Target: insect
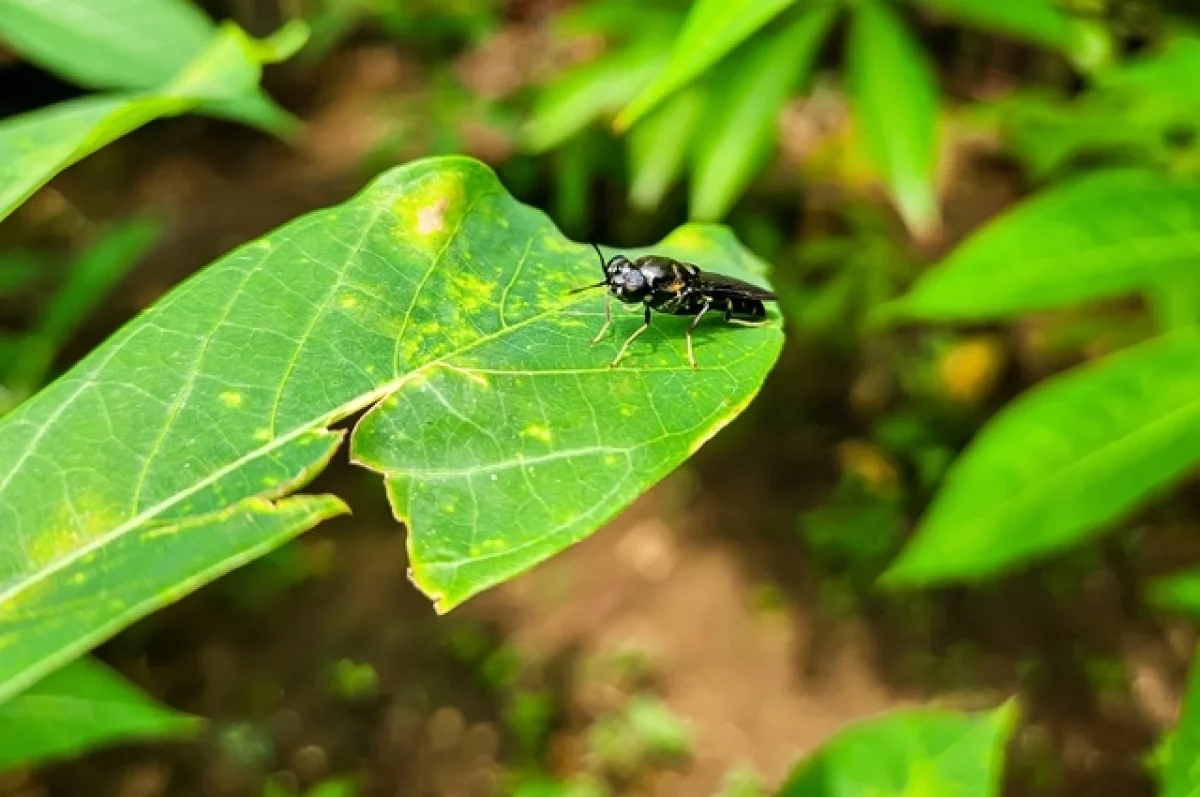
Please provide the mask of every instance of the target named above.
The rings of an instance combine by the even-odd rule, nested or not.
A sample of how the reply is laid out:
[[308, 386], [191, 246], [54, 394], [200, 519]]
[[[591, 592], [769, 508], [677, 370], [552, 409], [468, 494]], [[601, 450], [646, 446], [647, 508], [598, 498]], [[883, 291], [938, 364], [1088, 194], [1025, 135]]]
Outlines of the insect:
[[[608, 289], [605, 299], [605, 321], [599, 333], [588, 342], [594, 344], [602, 338], [612, 324], [612, 298], [626, 305], [644, 305], [644, 322], [624, 343], [609, 368], [616, 367], [625, 355], [631, 343], [649, 328], [653, 311], [680, 316], [695, 316], [686, 331], [687, 355], [692, 368], [697, 367], [693, 349], [692, 333], [703, 316], [711, 310], [724, 313], [726, 322], [749, 326], [759, 326], [765, 323], [766, 310], [763, 302], [777, 300], [775, 294], [755, 285], [723, 275], [704, 271], [694, 265], [659, 255], [644, 255], [632, 261], [623, 255], [616, 255], [606, 260], [598, 245], [593, 242], [605, 275], [603, 281], [569, 291], [575, 293], [601, 287]], [[736, 316], [765, 320], [750, 321]]]

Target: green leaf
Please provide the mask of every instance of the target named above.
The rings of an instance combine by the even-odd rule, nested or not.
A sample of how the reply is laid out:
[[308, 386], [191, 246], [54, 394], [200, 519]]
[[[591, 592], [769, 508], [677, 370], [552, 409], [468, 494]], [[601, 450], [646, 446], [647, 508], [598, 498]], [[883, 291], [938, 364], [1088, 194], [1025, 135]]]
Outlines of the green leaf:
[[1165, 763], [1162, 769], [1162, 797], [1195, 797], [1200, 794], [1200, 651], [1194, 655], [1180, 719], [1172, 734], [1167, 750]]
[[[619, 312], [609, 336], [589, 346], [603, 319], [603, 295], [566, 291], [595, 281], [601, 271], [592, 248], [567, 242], [544, 215], [511, 199], [488, 168], [471, 159], [427, 159], [387, 173], [346, 204], [308, 215], [230, 254], [174, 290], [45, 390], [0, 420], [0, 695], [6, 696], [135, 619], [345, 508], [333, 497], [284, 497], [318, 474], [342, 440], [330, 425], [369, 408], [352, 435], [352, 459], [384, 474], [393, 509], [408, 523], [412, 577], [443, 612], [585, 537], [687, 458], [749, 403], [779, 354], [783, 337], [775, 309], [767, 326], [745, 329], [707, 320], [696, 336], [697, 371], [689, 367], [684, 346], [686, 318], [659, 316], [617, 370], [606, 367], [641, 317]], [[761, 283], [762, 266], [721, 227], [680, 228], [656, 250]]]
[[153, 739], [193, 735], [202, 725], [202, 720], [165, 708], [114, 672], [93, 659], [85, 657], [71, 662], [0, 705], [0, 770], [41, 763], [49, 759], [68, 757], [103, 744], [138, 739]]
[[1071, 43], [1071, 29], [1067, 19], [1051, 0], [947, 0], [910, 0], [938, 14], [974, 25], [992, 32], [1009, 34], [1061, 49], [1066, 49]]
[[[76, 0], [0, 0], [0, 38], [25, 58], [81, 86], [98, 89], [155, 90], [168, 82], [186, 65], [200, 58], [219, 33], [211, 20], [195, 6], [183, 0], [143, 0], [133, 3], [122, 0], [90, 0], [82, 4]], [[214, 104], [213, 114], [237, 119], [278, 134], [293, 132], [296, 122], [257, 87], [256, 83], [246, 86], [242, 96]], [[286, 28], [295, 36], [296, 26]]]
[[781, 788], [778, 797], [878, 797], [885, 795], [956, 797], [992, 797], [999, 794], [1003, 764], [1003, 749], [1017, 721], [1018, 709], [1012, 701], [991, 712], [974, 715], [940, 710], [899, 710], [849, 727], [824, 745], [817, 753], [800, 764]]
[[27, 395], [42, 385], [54, 357], [69, 337], [107, 297], [114, 286], [159, 237], [162, 231], [162, 225], [149, 219], [135, 219], [109, 230], [77, 258], [67, 275], [64, 284], [57, 289], [33, 328], [23, 340], [20, 353], [6, 376], [6, 384], [13, 390]]
[[937, 148], [938, 92], [935, 75], [918, 42], [894, 12], [879, 0], [863, 0], [855, 8], [848, 40], [848, 78], [857, 131], [865, 152], [883, 177], [906, 224], [918, 236], [929, 236], [940, 223], [934, 187]]
[[532, 113], [523, 130], [524, 147], [533, 152], [542, 152], [559, 146], [580, 133], [590, 124], [617, 111], [646, 84], [665, 62], [664, 47], [668, 34], [642, 36], [637, 42], [566, 73], [544, 89], [538, 96]]
[[1165, 608], [1181, 611], [1200, 616], [1200, 570], [1191, 570], [1174, 574], [1154, 580], [1148, 585], [1148, 598], [1154, 603]]
[[635, 126], [628, 135], [628, 144], [631, 176], [630, 201], [633, 206], [641, 210], [652, 210], [658, 205], [681, 173], [705, 107], [705, 93], [700, 86], [692, 86], [674, 95], [663, 105]]
[[691, 195], [691, 216], [699, 220], [715, 220], [723, 217], [770, 156], [776, 142], [778, 117], [788, 97], [807, 77], [823, 38], [835, 16], [835, 7], [821, 3], [807, 10], [784, 28], [736, 54], [715, 82], [705, 118], [699, 125]]
[[1059, 550], [1093, 535], [1150, 496], [1174, 483], [1200, 456], [1200, 332], [1190, 329], [1141, 343], [1043, 382], [1015, 400], [986, 425], [952, 468], [913, 540], [882, 579], [888, 584], [920, 584], [938, 581], [973, 579]]
[[982, 319], [1043, 310], [1116, 295], [1180, 276], [1195, 275], [1200, 253], [1200, 184], [1141, 170], [1111, 170], [1092, 174], [1040, 194], [985, 226], [918, 281], [911, 291], [888, 310], [902, 317], [943, 320]]
[[158, 117], [182, 114], [205, 102], [235, 100], [258, 82], [262, 63], [286, 54], [268, 42], [255, 42], [234, 26], [227, 26], [208, 48], [163, 88], [145, 93], [90, 96], [52, 106], [0, 122], [0, 220], [58, 173], [111, 142]]
[[622, 133], [674, 92], [679, 90], [711, 67], [727, 54], [795, 2], [797, 0], [695, 0], [681, 30], [671, 47], [670, 58], [651, 83], [644, 88], [617, 117], [613, 126]]

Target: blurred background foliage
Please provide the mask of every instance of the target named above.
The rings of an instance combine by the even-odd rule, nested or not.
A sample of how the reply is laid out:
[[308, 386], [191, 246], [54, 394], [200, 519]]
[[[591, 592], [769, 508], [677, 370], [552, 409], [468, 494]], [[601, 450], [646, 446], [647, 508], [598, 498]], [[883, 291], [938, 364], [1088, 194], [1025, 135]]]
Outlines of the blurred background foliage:
[[[1142, 433], [1163, 418], [1191, 418], [1195, 340], [1185, 337], [1197, 320], [1200, 211], [1200, 11], [1186, 0], [244, 0], [94, 2], [74, 17], [66, 3], [0, 0], [0, 122], [96, 93], [155, 90], [201, 53], [221, 19], [260, 37], [302, 20], [310, 35], [295, 57], [267, 69], [263, 89], [232, 99], [204, 92], [154, 115], [200, 114], [155, 122], [90, 155], [141, 124], [96, 128], [26, 193], [78, 160], [0, 224], [0, 411], [10, 410], [165, 290], [217, 255], [297, 214], [345, 197], [382, 169], [428, 154], [469, 153], [491, 164], [517, 197], [546, 209], [568, 236], [641, 246], [688, 219], [722, 220], [771, 264], [791, 338], [785, 359], [749, 412], [616, 528], [461, 613], [436, 622], [403, 580], [403, 545], [372, 478], [341, 466], [324, 475], [358, 512], [237, 573], [108, 643], [98, 656], [158, 700], [214, 721], [204, 729], [160, 710], [91, 660], [52, 688], [87, 688], [140, 712], [123, 737], [183, 734], [189, 740], [96, 752], [69, 762], [10, 770], [0, 789], [15, 794], [461, 795], [772, 794], [794, 761], [866, 714], [918, 696], [975, 708], [1022, 696], [1005, 794], [1187, 794], [1199, 712], [1190, 710], [1174, 736], [1196, 634], [1177, 612], [1200, 608], [1198, 505], [1183, 479], [1197, 454], [1169, 450], [1192, 426], [1171, 427], [1160, 447], [1113, 459], [1032, 509], [1022, 525], [986, 527], [987, 555], [957, 545], [973, 516], [1005, 511], [1004, 480], [1055, 478], [1061, 456], [1085, 461], [1105, 434]], [[918, 583], [949, 581], [975, 568], [990, 578], [914, 592], [879, 591], [878, 577], [890, 568]], [[874, 749], [897, 730], [886, 720], [839, 735], [828, 750]], [[686, 645], [673, 632], [731, 604], [742, 611]], [[748, 713], [717, 720], [698, 694], [730, 693]], [[1002, 708], [960, 732], [1006, 734], [1014, 719]], [[811, 791], [822, 757], [791, 779], [788, 794], [841, 793]], [[0, 710], [0, 735], [20, 736], [24, 706]], [[788, 723], [755, 720], [773, 703], [793, 712]], [[1095, 422], [1063, 445], [1038, 429], [1069, 429]], [[277, 62], [300, 43], [275, 42]], [[946, 477], [970, 442], [956, 481]]]

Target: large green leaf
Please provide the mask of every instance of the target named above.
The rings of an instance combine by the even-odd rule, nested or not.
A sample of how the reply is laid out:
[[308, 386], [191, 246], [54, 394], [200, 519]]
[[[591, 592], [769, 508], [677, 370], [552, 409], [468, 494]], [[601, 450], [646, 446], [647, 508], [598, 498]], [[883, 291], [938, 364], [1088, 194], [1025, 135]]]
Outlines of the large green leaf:
[[[186, 0], [86, 0], [0, 0], [0, 38], [27, 59], [84, 87], [102, 89], [155, 89], [167, 83], [187, 64], [199, 58], [211, 44], [218, 31], [210, 19]], [[250, 85], [239, 96], [224, 98], [210, 108], [216, 115], [232, 117], [280, 134], [291, 131], [297, 123], [254, 85]]]
[[119, 741], [191, 735], [201, 727], [202, 720], [163, 707], [100, 663], [86, 657], [74, 661], [47, 676], [18, 695], [0, 705], [0, 769], [43, 762], [47, 759], [70, 756], [102, 744]]
[[[745, 407], [779, 354], [783, 338], [775, 309], [769, 326], [744, 329], [709, 319], [696, 334], [697, 371], [689, 367], [684, 346], [685, 318], [659, 317], [618, 369], [606, 367], [623, 340], [640, 325], [640, 316], [619, 312], [608, 338], [589, 346], [603, 319], [601, 295], [566, 291], [596, 280], [601, 270], [592, 248], [567, 242], [544, 215], [511, 199], [488, 168], [468, 158], [438, 158], [393, 170], [344, 205], [308, 215], [232, 253], [176, 289], [49, 387], [0, 422], [0, 699], [138, 617], [344, 508], [332, 497], [285, 497], [323, 468], [342, 438], [330, 425], [367, 408], [350, 446], [354, 460], [382, 472], [397, 515], [408, 522], [412, 577], [442, 612], [585, 537], [685, 459]], [[736, 276], [761, 281], [761, 265], [722, 228], [684, 227], [657, 249]]]
[[1111, 296], [1198, 272], [1200, 258], [1200, 183], [1179, 180], [1149, 171], [1123, 169], [1098, 172], [1050, 190], [1026, 202], [986, 226], [930, 271], [890, 309], [903, 317], [946, 320], [991, 318], [1052, 308]]
[[797, 0], [696, 0], [692, 6], [683, 27], [670, 49], [670, 59], [653, 80], [618, 116], [613, 125], [623, 132], [670, 95], [690, 82], [715, 64], [728, 53]]
[[939, 216], [934, 188], [937, 144], [938, 90], [934, 72], [917, 40], [891, 8], [881, 0], [863, 0], [856, 5], [848, 41], [848, 78], [858, 134], [865, 152], [882, 175], [906, 224], [915, 234], [928, 235], [938, 226]]
[[937, 13], [978, 26], [986, 30], [1015, 35], [1058, 48], [1065, 48], [1070, 44], [1071, 30], [1066, 18], [1051, 0], [910, 0]]
[[1162, 797], [1200, 797], [1200, 649], [1194, 656], [1180, 719], [1167, 748], [1167, 756], [1162, 771]]
[[992, 797], [1000, 792], [1004, 746], [1017, 721], [1017, 704], [1010, 702], [991, 712], [975, 715], [938, 710], [900, 710], [857, 724], [839, 733], [790, 775], [779, 793], [779, 797], [975, 797]]
[[235, 27], [227, 25], [198, 58], [160, 89], [135, 94], [95, 95], [63, 103], [0, 122], [0, 220], [6, 216], [56, 174], [109, 143], [156, 118], [184, 113], [207, 101], [235, 99], [257, 84], [263, 63], [287, 58], [303, 40], [294, 28], [286, 28], [266, 42], [255, 42]]
[[907, 584], [976, 578], [1015, 564], [1054, 552], [1097, 532], [1145, 499], [1178, 479], [1200, 456], [1200, 331], [1185, 330], [1142, 343], [1039, 384], [1013, 402], [988, 423], [951, 469], [914, 539], [883, 578], [886, 583]]
[[715, 81], [704, 120], [698, 126], [691, 195], [691, 217], [702, 220], [715, 220], [723, 217], [770, 156], [776, 142], [778, 116], [788, 97], [807, 76], [822, 40], [834, 17], [835, 8], [827, 3], [816, 3], [787, 26], [740, 52]]

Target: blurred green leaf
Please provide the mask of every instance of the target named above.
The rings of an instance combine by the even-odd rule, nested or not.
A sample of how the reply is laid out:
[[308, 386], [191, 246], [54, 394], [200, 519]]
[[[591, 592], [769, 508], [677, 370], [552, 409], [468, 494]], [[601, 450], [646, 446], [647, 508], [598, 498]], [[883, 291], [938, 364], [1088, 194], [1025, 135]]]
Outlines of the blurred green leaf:
[[1064, 50], [1071, 42], [1071, 30], [1067, 19], [1052, 0], [909, 0], [938, 14], [974, 25], [988, 31], [1010, 34]]
[[855, 6], [848, 42], [848, 77], [856, 130], [865, 152], [882, 176], [906, 224], [915, 235], [922, 237], [932, 234], [940, 224], [934, 185], [937, 149], [938, 89], [934, 72], [917, 40], [892, 9], [880, 0], [862, 0]]
[[1142, 166], [1165, 165], [1172, 154], [1162, 126], [1168, 121], [1146, 113], [1144, 108], [1113, 102], [1112, 97], [1092, 91], [1073, 101], [1031, 92], [1013, 95], [993, 104], [994, 116], [1008, 146], [1034, 178], [1042, 180], [1052, 179], [1057, 171], [1066, 169], [1085, 157], [1103, 157], [1109, 162]]
[[110, 94], [89, 96], [0, 121], [0, 220], [6, 216], [56, 174], [109, 143], [156, 118], [184, 113], [209, 100], [235, 99], [257, 84], [263, 63], [286, 55], [287, 51], [276, 46], [294, 39], [294, 30], [285, 29], [265, 42], [255, 42], [234, 26], [226, 26], [203, 53], [161, 89], [135, 94]]
[[683, 87], [704, 72], [797, 0], [695, 0], [678, 36], [670, 47], [670, 60], [657, 72], [657, 76], [620, 113], [613, 124], [619, 132], [623, 132], [670, 95]]
[[161, 235], [162, 225], [148, 218], [130, 220], [109, 230], [76, 259], [69, 271], [63, 284], [58, 288], [23, 342], [19, 356], [7, 373], [5, 380], [9, 388], [20, 394], [31, 393], [43, 384], [54, 357], [70, 336], [107, 297], [114, 286], [145, 253]]
[[47, 270], [48, 264], [45, 258], [38, 254], [30, 251], [16, 250], [0, 251], [0, 298], [20, 293], [25, 289]]
[[330, 778], [322, 781], [307, 791], [304, 797], [356, 797], [360, 792], [358, 781], [353, 778]]
[[[430, 158], [388, 172], [343, 205], [311, 213], [227, 255], [168, 294], [63, 376], [0, 421], [0, 586], [0, 696], [7, 696], [140, 617], [347, 509], [333, 496], [290, 495], [322, 470], [346, 434], [329, 426], [364, 410], [350, 443], [352, 460], [383, 475], [394, 513], [407, 524], [412, 578], [443, 612], [585, 538], [685, 460], [748, 405], [780, 353], [783, 335], [774, 309], [767, 325], [750, 329], [710, 323], [697, 334], [697, 370], [688, 366], [682, 318], [660, 317], [616, 370], [608, 365], [641, 318], [618, 312], [610, 333], [595, 347], [588, 342], [603, 324], [605, 297], [597, 292], [568, 295], [569, 289], [595, 281], [599, 268], [592, 248], [565, 240], [545, 215], [515, 201], [486, 166], [469, 158]], [[765, 269], [725, 228], [687, 225], [653, 250], [762, 283]]]
[[1162, 763], [1162, 784], [1161, 797], [1196, 797], [1200, 792], [1200, 649], [1194, 654], [1180, 719], [1173, 732]]
[[902, 585], [975, 579], [1059, 550], [1100, 532], [1105, 526], [1181, 477], [1200, 455], [1200, 331], [1189, 329], [1142, 343], [1039, 384], [1012, 402], [987, 424], [952, 467], [915, 537], [881, 579], [887, 584]]
[[1152, 172], [1131, 169], [1102, 171], [1045, 191], [987, 224], [917, 282], [910, 292], [888, 308], [888, 312], [904, 317], [935, 320], [984, 319], [1048, 309], [1120, 294], [1179, 277], [1195, 275], [1200, 256], [1200, 183], [1175, 179]]
[[628, 135], [628, 145], [631, 175], [630, 201], [634, 207], [644, 211], [652, 210], [658, 205], [681, 173], [705, 107], [705, 93], [701, 87], [693, 86], [675, 94], [664, 104], [634, 126]]
[[696, 127], [696, 152], [692, 169], [691, 216], [699, 220], [716, 220], [722, 218], [769, 158], [777, 138], [779, 114], [791, 93], [806, 80], [823, 38], [832, 23], [836, 9], [827, 3], [816, 3], [784, 28], [765, 37], [735, 54], [715, 78], [703, 120]]
[[1017, 705], [1011, 701], [993, 711], [975, 715], [933, 709], [899, 710], [854, 725], [838, 734], [795, 769], [779, 792], [779, 797], [879, 797], [886, 795], [953, 797], [992, 797], [1000, 792], [1004, 747], [1018, 719]]
[[[211, 47], [218, 28], [199, 8], [184, 0], [86, 0], [0, 0], [0, 38], [25, 58], [86, 88], [148, 90], [164, 85]], [[235, 119], [277, 134], [293, 132], [296, 122], [254, 84], [246, 87], [241, 96], [225, 98], [204, 109], [218, 116]]]
[[111, 670], [93, 659], [86, 657], [71, 662], [0, 705], [0, 768], [5, 769], [71, 756], [103, 744], [134, 739], [154, 739], [192, 735], [201, 728], [203, 720], [165, 708]]
[[1190, 570], [1159, 578], [1150, 583], [1147, 589], [1149, 599], [1154, 603], [1165, 608], [1182, 611], [1200, 617], [1200, 570]]
[[666, 61], [665, 49], [667, 38], [665, 34], [639, 38], [635, 43], [567, 72], [541, 91], [523, 131], [523, 138], [527, 149], [533, 152], [542, 152], [558, 146], [577, 135], [592, 123], [617, 111], [647, 83]]

